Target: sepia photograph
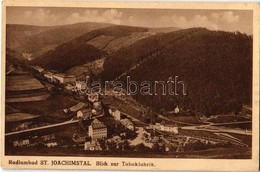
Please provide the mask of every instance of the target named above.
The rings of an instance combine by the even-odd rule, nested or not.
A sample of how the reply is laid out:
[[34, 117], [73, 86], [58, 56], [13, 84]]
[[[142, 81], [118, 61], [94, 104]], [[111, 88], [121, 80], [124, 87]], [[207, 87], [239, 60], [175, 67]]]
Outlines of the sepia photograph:
[[[34, 168], [46, 166], [50, 167], [80, 166], [84, 168], [115, 168], [119, 166], [123, 169], [164, 169], [155, 163], [158, 159], [162, 162], [184, 160], [251, 160], [259, 154], [253, 148], [259, 133], [257, 124], [259, 112], [255, 106], [259, 106], [259, 84], [258, 80], [259, 74], [259, 50], [257, 55], [255, 39], [259, 37], [259, 28], [255, 30], [256, 22], [255, 9], [243, 9], [221, 8], [205, 8], [205, 3], [200, 10], [199, 3], [196, 8], [186, 5], [181, 8], [167, 7], [162, 8], [139, 6], [115, 5], [99, 6], [90, 4], [85, 6], [20, 5], [6, 5], [3, 26], [5, 36], [3, 40], [4, 45], [2, 57], [2, 72], [4, 88], [2, 92], [2, 102], [3, 146], [3, 156], [9, 157], [5, 164], [10, 167], [20, 166]], [[121, 157], [120, 163], [109, 163], [102, 158], [113, 160]], [[57, 159], [44, 162], [49, 156]], [[81, 160], [68, 160], [72, 157]], [[250, 4], [254, 7], [260, 7], [255, 4]]]

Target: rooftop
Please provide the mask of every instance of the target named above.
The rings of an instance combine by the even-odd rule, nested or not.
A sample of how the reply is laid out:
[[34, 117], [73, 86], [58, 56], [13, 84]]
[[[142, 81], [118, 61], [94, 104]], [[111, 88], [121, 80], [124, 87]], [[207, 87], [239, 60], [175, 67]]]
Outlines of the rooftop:
[[72, 78], [76, 77], [75, 76], [62, 73], [57, 73], [59, 74], [55, 74], [54, 76], [63, 77], [67, 77], [68, 79], [68, 77]]
[[93, 129], [99, 129], [106, 128], [106, 126], [97, 119], [94, 119], [91, 124]]

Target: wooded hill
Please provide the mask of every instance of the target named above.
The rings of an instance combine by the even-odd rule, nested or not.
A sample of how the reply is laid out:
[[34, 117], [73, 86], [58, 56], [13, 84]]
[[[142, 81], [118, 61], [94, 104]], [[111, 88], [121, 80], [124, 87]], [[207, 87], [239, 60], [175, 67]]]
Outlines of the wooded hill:
[[[232, 112], [238, 113], [240, 111], [242, 104], [251, 104], [252, 88], [252, 37], [239, 33], [234, 33], [218, 31], [211, 31], [201, 28], [193, 28], [160, 35], [156, 35], [139, 41], [125, 48], [121, 49], [107, 58], [104, 65], [103, 80], [113, 80], [121, 74], [125, 72], [127, 74], [117, 79], [126, 82], [126, 75], [131, 76], [131, 80], [137, 81], [139, 84], [143, 81], [167, 81], [169, 77], [179, 76], [179, 80], [185, 81], [187, 88], [187, 96], [165, 96], [161, 95], [152, 96], [136, 95], [135, 98], [143, 104], [147, 105], [158, 111], [165, 111], [174, 109], [177, 105], [185, 111], [198, 112], [208, 115]], [[139, 65], [133, 70], [128, 70], [137, 64]], [[162, 91], [159, 86], [158, 92]]]

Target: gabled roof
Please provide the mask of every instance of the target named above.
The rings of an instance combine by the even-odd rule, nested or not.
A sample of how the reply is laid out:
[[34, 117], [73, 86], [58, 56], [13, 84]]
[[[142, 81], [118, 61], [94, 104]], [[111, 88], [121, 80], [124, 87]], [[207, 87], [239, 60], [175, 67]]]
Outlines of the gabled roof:
[[82, 102], [79, 102], [79, 103], [69, 108], [71, 110], [69, 111], [74, 111], [74, 112], [79, 110], [87, 106], [86, 105], [86, 104]]
[[122, 124], [126, 126], [131, 125], [135, 126], [133, 124], [129, 119], [125, 118], [126, 119], [122, 119], [121, 122]]
[[95, 129], [99, 129], [106, 128], [106, 126], [97, 119], [94, 119], [91, 124], [92, 128]]

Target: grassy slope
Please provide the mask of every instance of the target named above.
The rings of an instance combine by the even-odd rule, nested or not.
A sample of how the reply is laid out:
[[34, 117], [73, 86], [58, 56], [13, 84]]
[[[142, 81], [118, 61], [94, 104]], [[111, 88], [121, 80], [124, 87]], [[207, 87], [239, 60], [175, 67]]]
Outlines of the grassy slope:
[[[11, 48], [15, 48], [15, 50], [21, 53], [32, 53], [34, 58], [52, 49], [61, 44], [69, 41], [75, 38], [93, 30], [110, 26], [110, 24], [102, 23], [92, 23], [88, 22], [86, 23], [81, 23], [66, 25], [57, 26], [49, 27], [27, 26], [25, 29], [23, 25], [10, 25], [7, 28], [7, 40], [7, 44], [11, 46]], [[31, 34], [29, 35], [24, 33], [28, 33], [28, 27], [29, 27]], [[19, 43], [13, 44], [15, 40]]]

